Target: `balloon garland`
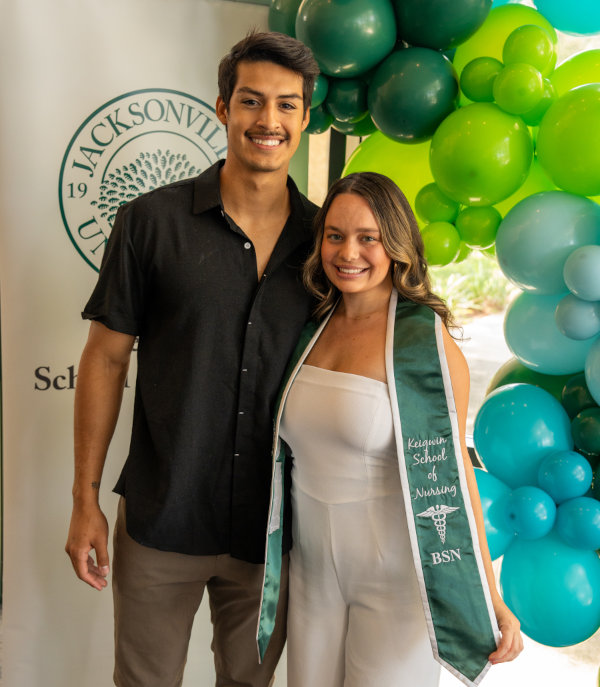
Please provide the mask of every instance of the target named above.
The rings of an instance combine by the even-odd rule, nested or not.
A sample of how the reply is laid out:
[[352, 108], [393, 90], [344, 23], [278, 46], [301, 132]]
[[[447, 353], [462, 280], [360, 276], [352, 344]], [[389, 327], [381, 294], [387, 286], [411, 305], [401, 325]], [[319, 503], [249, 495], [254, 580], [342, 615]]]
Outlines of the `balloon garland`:
[[501, 0], [271, 0], [269, 28], [296, 36], [311, 48], [322, 70], [315, 85], [309, 133], [322, 133], [331, 126], [345, 134], [365, 137], [347, 163], [343, 173], [370, 170], [389, 175], [403, 189], [421, 224], [428, 262], [436, 266], [462, 260], [473, 250], [495, 251], [502, 271], [522, 292], [506, 311], [505, 336], [514, 357], [497, 370], [475, 422], [474, 442], [486, 470], [476, 470], [491, 558], [503, 557], [500, 581], [504, 599], [520, 619], [524, 633], [548, 646], [564, 646], [584, 641], [600, 628], [600, 285], [600, 189], [600, 49], [579, 53], [556, 66], [557, 30], [586, 35], [600, 32], [600, 3], [596, 0], [534, 0], [537, 9]]

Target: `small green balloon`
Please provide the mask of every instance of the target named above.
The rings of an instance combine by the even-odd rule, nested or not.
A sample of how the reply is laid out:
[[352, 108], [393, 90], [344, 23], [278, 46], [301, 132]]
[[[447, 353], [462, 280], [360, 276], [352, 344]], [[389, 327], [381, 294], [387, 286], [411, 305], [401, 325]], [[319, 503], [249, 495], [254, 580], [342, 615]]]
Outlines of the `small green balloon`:
[[504, 44], [502, 58], [505, 65], [516, 63], [525, 63], [531, 65], [544, 76], [548, 76], [554, 68], [556, 59], [555, 43], [548, 31], [538, 25], [525, 25], [516, 29], [509, 35]]
[[453, 223], [459, 213], [460, 204], [445, 195], [436, 183], [430, 183], [422, 188], [418, 193], [415, 200], [415, 209], [417, 214], [424, 222], [428, 223], [442, 221]]
[[347, 78], [349, 79], [331, 79], [329, 83], [329, 89], [325, 103], [325, 107], [334, 117], [336, 121], [343, 122], [356, 123], [362, 119], [368, 112], [367, 98], [367, 84], [360, 79]]
[[313, 93], [311, 103], [311, 108], [315, 108], [322, 104], [327, 96], [329, 85], [329, 81], [324, 75], [320, 74], [316, 78], [314, 84]]
[[366, 116], [354, 124], [353, 129], [351, 135], [359, 137], [366, 137], [378, 131], [376, 126], [371, 117], [369, 113], [367, 113]]
[[425, 257], [429, 265], [435, 265], [442, 266], [453, 262], [460, 252], [461, 244], [460, 237], [453, 224], [446, 222], [432, 222], [425, 227], [421, 232], [425, 248]]
[[600, 194], [600, 84], [588, 84], [569, 91], [556, 100], [549, 108], [540, 123], [537, 140], [537, 155], [540, 162], [554, 183], [560, 188], [582, 196], [594, 196]]
[[489, 103], [473, 103], [454, 112], [441, 123], [432, 138], [430, 154], [431, 170], [435, 180], [445, 194], [464, 205], [482, 206], [495, 204], [515, 193], [527, 177], [533, 156], [533, 146], [529, 130], [520, 118], [505, 113], [497, 105]]
[[279, 32], [295, 37], [295, 23], [298, 10], [302, 0], [271, 0], [268, 16], [268, 26], [270, 31]]
[[526, 367], [515, 358], [511, 358], [500, 367], [495, 374], [490, 382], [486, 391], [486, 395], [491, 393], [494, 389], [511, 384], [518, 383], [524, 383], [533, 385], [543, 389], [554, 396], [557, 400], [561, 400], [562, 390], [566, 382], [570, 379], [570, 375], [549, 375], [537, 372]]
[[543, 79], [544, 89], [542, 97], [536, 105], [530, 110], [522, 114], [521, 117], [528, 126], [533, 127], [538, 126], [548, 109], [556, 99], [556, 91], [552, 83], [549, 79]]
[[539, 104], [543, 96], [544, 90], [543, 78], [540, 72], [529, 64], [523, 63], [512, 63], [503, 68], [494, 81], [493, 92], [496, 103], [506, 112], [517, 115], [527, 112]]
[[370, 69], [382, 61], [394, 47], [397, 36], [394, 12], [389, 0], [304, 0], [299, 9], [295, 25], [296, 37], [311, 49], [323, 72], [327, 75], [343, 77], [354, 77]]
[[461, 238], [470, 248], [480, 249], [485, 249], [494, 244], [496, 236], [502, 217], [494, 207], [489, 206], [487, 207], [469, 207], [464, 209], [459, 213], [455, 223], [456, 228]]
[[592, 49], [576, 54], [567, 59], [555, 69], [550, 78], [559, 96], [576, 87], [592, 83], [600, 83], [600, 49]]
[[598, 407], [590, 393], [586, 382], [584, 373], [580, 373], [568, 379], [563, 388], [560, 400], [571, 420], [583, 410], [589, 408]]
[[457, 106], [458, 92], [458, 80], [453, 67], [449, 60], [440, 53], [426, 48], [406, 48], [394, 52], [384, 60], [377, 70], [369, 86], [368, 99], [369, 110], [374, 122], [383, 133], [395, 140], [412, 143], [422, 141], [432, 136], [438, 126]]
[[328, 130], [333, 122], [333, 116], [325, 110], [323, 105], [320, 105], [310, 110], [310, 119], [305, 131], [309, 134], [321, 134]]
[[460, 87], [465, 96], [474, 102], [494, 102], [493, 88], [493, 84], [496, 77], [503, 69], [503, 64], [498, 60], [494, 58], [485, 56], [474, 59], [465, 66], [461, 74], [460, 81]]
[[596, 454], [600, 454], [600, 407], [586, 409], [580, 412], [572, 421], [571, 426], [574, 442], [577, 447], [588, 453]]
[[504, 43], [512, 31], [521, 26], [531, 24], [541, 26], [547, 30], [555, 45], [558, 39], [555, 30], [542, 14], [530, 7], [519, 4], [508, 4], [492, 8], [483, 24], [476, 33], [458, 47], [453, 62], [456, 70], [460, 74], [466, 64], [476, 57], [489, 56], [501, 60]]
[[454, 263], [460, 263], [465, 261], [472, 252], [472, 249], [463, 241], [461, 241], [459, 250], [458, 254], [454, 260]]

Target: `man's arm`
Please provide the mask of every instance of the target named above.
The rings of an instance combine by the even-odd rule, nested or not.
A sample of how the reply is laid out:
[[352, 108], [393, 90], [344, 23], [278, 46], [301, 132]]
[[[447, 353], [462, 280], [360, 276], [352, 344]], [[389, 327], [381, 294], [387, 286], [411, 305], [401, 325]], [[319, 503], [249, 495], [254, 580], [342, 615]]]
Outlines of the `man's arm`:
[[[78, 371], [75, 399], [74, 433], [75, 437], [75, 472], [73, 488], [73, 509], [67, 543], [65, 549], [79, 578], [99, 591], [107, 585], [106, 578], [109, 572], [108, 543], [108, 525], [105, 517], [99, 506], [99, 488], [107, 452], [118, 418], [134, 337], [111, 330], [97, 322], [92, 322]], [[90, 554], [93, 548], [96, 553], [96, 562]]]

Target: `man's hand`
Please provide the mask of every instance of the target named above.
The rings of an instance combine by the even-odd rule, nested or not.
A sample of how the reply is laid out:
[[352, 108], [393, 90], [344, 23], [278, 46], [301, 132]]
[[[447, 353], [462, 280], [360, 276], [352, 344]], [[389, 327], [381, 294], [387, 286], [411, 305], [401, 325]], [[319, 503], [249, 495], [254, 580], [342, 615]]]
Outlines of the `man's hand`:
[[[71, 519], [67, 542], [65, 549], [71, 560], [74, 570], [79, 578], [97, 590], [101, 590], [107, 586], [106, 578], [109, 572], [108, 539], [108, 524], [106, 518], [98, 505], [94, 504], [86, 507], [74, 507]], [[96, 562], [91, 555], [91, 550], [95, 550]]]

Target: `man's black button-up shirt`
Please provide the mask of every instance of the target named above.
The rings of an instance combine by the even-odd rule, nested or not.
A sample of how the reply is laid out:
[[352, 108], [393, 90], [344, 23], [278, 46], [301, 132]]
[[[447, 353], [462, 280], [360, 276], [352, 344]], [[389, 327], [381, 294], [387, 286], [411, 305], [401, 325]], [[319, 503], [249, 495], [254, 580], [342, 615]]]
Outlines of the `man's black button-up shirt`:
[[300, 270], [312, 243], [312, 219], [317, 208], [299, 193], [291, 179], [288, 183], [292, 211], [259, 282], [254, 244], [223, 211], [219, 188], [220, 162], [196, 178], [161, 187], [119, 208], [103, 260], [98, 282], [82, 316], [100, 322], [111, 329], [139, 337], [134, 413], [130, 451], [115, 490], [126, 497], [128, 533], [139, 543], [163, 550], [205, 555], [226, 553], [251, 562], [263, 562], [271, 473], [272, 414], [281, 378], [299, 334], [310, 313], [311, 302], [301, 283]]

